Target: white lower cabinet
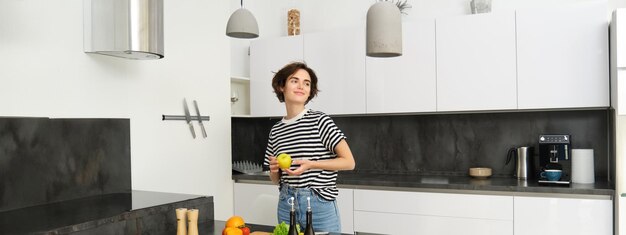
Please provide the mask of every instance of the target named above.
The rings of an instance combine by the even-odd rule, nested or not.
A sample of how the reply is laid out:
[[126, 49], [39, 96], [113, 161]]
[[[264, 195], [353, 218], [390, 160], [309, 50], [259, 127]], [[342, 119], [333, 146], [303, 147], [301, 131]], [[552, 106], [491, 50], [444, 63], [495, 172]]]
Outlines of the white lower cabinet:
[[513, 196], [462, 194], [387, 191], [377, 190], [354, 190], [354, 230], [358, 233], [397, 234], [495, 234], [500, 235], [513, 234]]
[[337, 199], [336, 198], [339, 211], [341, 223], [341, 229], [343, 233], [354, 234], [354, 220], [353, 211], [354, 213], [353, 206], [353, 189], [345, 189], [339, 188], [339, 195]]
[[[581, 234], [608, 235], [613, 233], [613, 203], [611, 199], [538, 197], [530, 196], [494, 195], [396, 191], [340, 188], [337, 200], [342, 226], [342, 233], [353, 234], [423, 234], [510, 235], [565, 234], [572, 235]], [[273, 226], [277, 225], [277, 204], [279, 192], [277, 185], [248, 183], [234, 183], [234, 192], [235, 214], [241, 216], [249, 223]]]
[[[244, 218], [247, 223], [259, 224], [263, 225], [274, 226], [277, 224], [277, 208], [279, 193], [278, 186], [270, 184], [240, 183], [234, 183], [234, 213]], [[342, 233], [353, 234], [353, 189], [347, 189], [339, 188], [339, 196], [337, 202], [341, 219]]]
[[359, 211], [355, 211], [355, 229], [358, 234], [367, 234], [371, 233], [380, 234], [439, 234], [444, 235], [453, 234], [476, 235], [495, 234], [500, 235], [513, 234], [512, 227], [514, 221], [500, 220], [472, 219], [470, 218], [445, 217], [426, 215], [398, 214]]
[[249, 223], [273, 226], [277, 225], [277, 209], [279, 193], [278, 186], [269, 184], [239, 183], [234, 183], [234, 213], [244, 218], [245, 222]]
[[595, 235], [606, 235], [613, 234], [613, 200], [605, 199], [552, 198], [546, 197], [526, 197], [514, 196], [515, 235], [555, 234], [582, 235], [594, 234]]

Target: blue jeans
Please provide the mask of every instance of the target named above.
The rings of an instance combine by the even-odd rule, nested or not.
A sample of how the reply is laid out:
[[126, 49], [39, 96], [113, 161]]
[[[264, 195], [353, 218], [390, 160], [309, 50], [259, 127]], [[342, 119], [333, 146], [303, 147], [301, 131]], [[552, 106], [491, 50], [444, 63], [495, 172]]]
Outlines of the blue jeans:
[[302, 232], [303, 232], [307, 225], [306, 221], [307, 197], [310, 197], [312, 212], [313, 227], [315, 232], [328, 232], [341, 233], [341, 227], [338, 207], [337, 206], [336, 200], [328, 201], [322, 198], [309, 188], [294, 188], [283, 184], [280, 191], [278, 206], [278, 223], [284, 222], [289, 224], [290, 220], [290, 214], [291, 206], [288, 202], [291, 197], [294, 197], [294, 205], [296, 216], [297, 224], [299, 224]]

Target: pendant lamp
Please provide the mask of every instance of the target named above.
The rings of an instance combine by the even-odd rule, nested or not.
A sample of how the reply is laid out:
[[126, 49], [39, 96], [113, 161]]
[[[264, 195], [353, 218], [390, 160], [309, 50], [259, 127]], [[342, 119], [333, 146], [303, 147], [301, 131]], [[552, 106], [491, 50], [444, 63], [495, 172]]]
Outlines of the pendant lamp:
[[402, 34], [401, 13], [396, 4], [389, 1], [382, 1], [376, 3], [370, 7], [367, 13], [366, 30], [366, 55], [372, 57], [394, 57], [402, 55]]
[[230, 37], [237, 38], [242, 38], [246, 39], [253, 38], [257, 38], [259, 35], [259, 31], [257, 22], [255, 18], [249, 10], [243, 8], [243, 0], [241, 0], [241, 8], [232, 13], [228, 21], [226, 31], [226, 35]]

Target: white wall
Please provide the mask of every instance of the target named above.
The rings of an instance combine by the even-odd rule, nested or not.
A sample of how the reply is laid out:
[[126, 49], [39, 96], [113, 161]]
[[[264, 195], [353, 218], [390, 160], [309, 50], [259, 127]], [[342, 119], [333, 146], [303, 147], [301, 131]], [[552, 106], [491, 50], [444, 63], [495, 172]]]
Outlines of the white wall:
[[[153, 61], [136, 61], [83, 53], [83, 0], [1, 0], [0, 5], [0, 116], [31, 116], [61, 118], [130, 118], [131, 126], [132, 189], [207, 195], [214, 195], [216, 219], [224, 219], [233, 214], [230, 143], [229, 73], [230, 59], [229, 41], [224, 32], [230, 9], [227, 1], [165, 0], [165, 59]], [[205, 122], [209, 138], [192, 139], [186, 123], [181, 121], [161, 121], [161, 114], [183, 115], [182, 101], [185, 96], [191, 104], [194, 99], [198, 101], [202, 115], [211, 115], [211, 122]], [[195, 123], [196, 133], [200, 136], [199, 126]]]

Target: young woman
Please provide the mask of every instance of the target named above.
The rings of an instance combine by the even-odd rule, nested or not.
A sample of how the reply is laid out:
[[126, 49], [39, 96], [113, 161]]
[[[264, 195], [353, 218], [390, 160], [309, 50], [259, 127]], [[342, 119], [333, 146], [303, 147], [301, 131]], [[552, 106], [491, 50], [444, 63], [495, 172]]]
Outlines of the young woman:
[[[296, 219], [302, 230], [306, 227], [307, 196], [309, 197], [313, 214], [313, 227], [316, 232], [340, 232], [341, 228], [336, 199], [338, 192], [336, 186], [337, 174], [338, 170], [352, 170], [355, 166], [354, 158], [342, 132], [337, 127], [329, 116], [322, 112], [306, 109], [305, 105], [317, 95], [317, 77], [312, 69], [303, 63], [295, 62], [286, 65], [276, 73], [272, 80], [272, 86], [279, 101], [285, 103], [287, 115], [273, 126], [269, 134], [269, 140], [266, 150], [264, 164], [270, 168], [270, 178], [275, 184], [279, 184], [278, 221], [289, 223], [291, 206], [289, 202], [291, 197], [295, 198]], [[293, 161], [291, 167], [283, 170], [279, 169], [276, 156], [282, 153], [290, 154]]]

